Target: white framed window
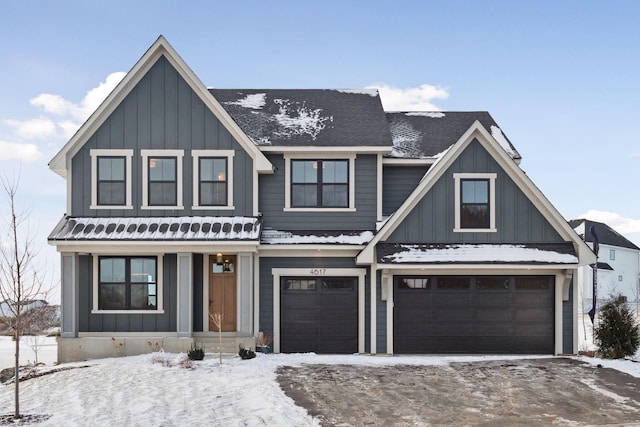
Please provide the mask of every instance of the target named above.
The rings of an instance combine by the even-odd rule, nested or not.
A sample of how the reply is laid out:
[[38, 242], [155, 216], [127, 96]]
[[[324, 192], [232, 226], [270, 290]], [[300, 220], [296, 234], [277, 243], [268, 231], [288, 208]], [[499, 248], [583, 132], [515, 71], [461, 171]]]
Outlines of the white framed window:
[[496, 232], [495, 185], [497, 174], [493, 173], [454, 173], [455, 197], [455, 221], [454, 232]]
[[133, 150], [129, 149], [90, 149], [91, 167], [91, 204], [90, 209], [133, 209], [132, 202], [132, 164]]
[[225, 210], [229, 210], [234, 209], [233, 192], [233, 162], [235, 150], [192, 150], [193, 166], [193, 209], [198, 210], [208, 209]]
[[93, 298], [92, 313], [127, 314], [163, 314], [163, 255], [137, 255], [133, 256], [123, 255], [93, 255]]
[[141, 150], [142, 164], [142, 209], [183, 209], [183, 163], [184, 150], [149, 150], [145, 149]]
[[355, 212], [355, 154], [327, 153], [318, 156], [301, 153], [286, 153], [284, 157], [285, 163], [285, 204], [284, 211], [296, 211], [303, 212], [307, 211], [324, 212]]
[[616, 256], [615, 249], [610, 249], [609, 252], [610, 256], [610, 260], [615, 260], [615, 254]]

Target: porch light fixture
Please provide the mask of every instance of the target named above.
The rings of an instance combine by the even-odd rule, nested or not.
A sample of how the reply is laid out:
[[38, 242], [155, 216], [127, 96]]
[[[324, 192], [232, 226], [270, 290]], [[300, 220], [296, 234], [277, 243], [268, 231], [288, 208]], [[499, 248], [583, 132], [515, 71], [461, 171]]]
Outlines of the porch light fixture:
[[218, 253], [216, 256], [216, 261], [219, 265], [220, 264], [223, 262], [223, 257], [222, 253]]

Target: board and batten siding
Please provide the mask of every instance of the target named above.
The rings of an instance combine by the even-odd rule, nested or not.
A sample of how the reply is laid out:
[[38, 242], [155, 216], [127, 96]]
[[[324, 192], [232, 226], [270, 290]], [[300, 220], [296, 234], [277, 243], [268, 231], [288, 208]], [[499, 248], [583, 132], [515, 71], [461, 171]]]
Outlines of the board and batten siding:
[[[355, 161], [355, 212], [323, 212], [321, 208], [312, 212], [285, 212], [285, 184], [285, 165], [285, 160], [281, 154], [267, 155], [275, 170], [273, 175], [260, 175], [259, 182], [259, 210], [263, 215], [265, 228], [293, 231], [322, 230], [374, 230], [377, 217], [377, 155], [358, 154]], [[310, 154], [309, 159], [322, 159], [322, 154]]]
[[171, 332], [175, 333], [177, 329], [177, 320], [176, 316], [177, 304], [177, 258], [175, 254], [165, 254], [163, 258], [163, 314], [119, 314], [91, 313], [93, 302], [93, 280], [92, 257], [88, 255], [79, 255], [79, 277], [78, 281], [79, 291], [79, 332]]
[[[238, 215], [253, 216], [253, 160], [201, 100], [167, 60], [163, 56], [156, 63], [73, 157], [72, 162], [72, 196], [71, 216], [139, 216]], [[183, 210], [142, 210], [142, 159], [139, 152], [143, 149], [184, 149], [183, 166]], [[91, 149], [133, 149], [132, 168], [132, 199], [133, 209], [122, 210], [114, 209], [90, 209], [91, 199]], [[191, 151], [204, 149], [234, 150], [233, 167], [233, 198], [235, 211], [213, 209], [192, 211], [193, 200], [193, 163]]]
[[384, 165], [383, 170], [383, 198], [382, 209], [383, 215], [388, 216], [395, 212], [415, 189], [429, 167], [428, 165], [420, 166], [400, 166]]
[[[514, 182], [478, 141], [474, 140], [431, 188], [386, 241], [392, 243], [555, 243], [564, 241], [558, 233]], [[454, 173], [497, 173], [495, 184], [496, 224], [497, 232], [454, 232], [455, 216]]]
[[[360, 269], [363, 267], [356, 265], [353, 258], [337, 257], [324, 257], [312, 258], [302, 257], [298, 258], [286, 257], [261, 257], [259, 277], [260, 282], [259, 289], [259, 304], [260, 308], [259, 317], [259, 331], [268, 332], [273, 332], [274, 324], [273, 287], [274, 287], [272, 270], [275, 268], [298, 268], [311, 270], [321, 268], [342, 268], [349, 269], [356, 268]], [[367, 267], [367, 272], [365, 278], [365, 348], [370, 349], [370, 320], [371, 316], [370, 303], [371, 296], [370, 289], [370, 271]]]

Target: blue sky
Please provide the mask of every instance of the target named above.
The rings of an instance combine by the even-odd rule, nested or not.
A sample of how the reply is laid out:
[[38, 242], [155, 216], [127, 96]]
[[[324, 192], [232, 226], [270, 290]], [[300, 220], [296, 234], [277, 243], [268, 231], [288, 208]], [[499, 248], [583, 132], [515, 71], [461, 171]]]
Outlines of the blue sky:
[[420, 107], [444, 110], [489, 111], [523, 156], [521, 166], [567, 220], [588, 214], [590, 219], [607, 222], [640, 246], [640, 145], [635, 127], [640, 121], [640, 25], [640, 2], [630, 1], [344, 1], [193, 1], [53, 1], [3, 0], [0, 4], [0, 167], [4, 174], [21, 171], [20, 203], [29, 211], [46, 259], [55, 271], [58, 258], [45, 243], [46, 236], [65, 211], [65, 182], [45, 166], [117, 78], [113, 73], [128, 71], [160, 34], [164, 35], [207, 86], [223, 88], [361, 88], [375, 85], [388, 88], [386, 102], [415, 109]]

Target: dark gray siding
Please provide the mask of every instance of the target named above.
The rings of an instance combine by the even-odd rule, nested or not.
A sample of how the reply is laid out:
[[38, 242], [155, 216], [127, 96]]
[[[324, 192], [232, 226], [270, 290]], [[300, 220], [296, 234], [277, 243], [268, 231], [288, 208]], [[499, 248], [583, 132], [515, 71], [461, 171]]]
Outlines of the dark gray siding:
[[375, 229], [375, 224], [377, 217], [377, 189], [377, 159], [375, 155], [358, 155], [355, 162], [355, 212], [284, 212], [285, 200], [285, 163], [282, 155], [271, 155], [267, 157], [276, 169], [274, 175], [261, 175], [259, 181], [259, 209], [264, 217], [264, 227], [285, 230], [360, 230]]
[[[533, 243], [559, 242], [564, 241], [538, 210], [478, 141], [474, 140], [443, 175], [386, 241], [396, 243], [418, 243], [422, 242], [439, 243]], [[455, 206], [453, 173], [497, 173], [496, 186], [496, 233], [453, 233], [455, 223], [454, 212]]]
[[[565, 354], [573, 354], [577, 352], [573, 347], [573, 306], [574, 302], [573, 293], [573, 278], [569, 291], [569, 300], [562, 303], [563, 338], [563, 347], [562, 352]], [[561, 286], [561, 284], [557, 284], [557, 286]]]
[[416, 187], [430, 166], [397, 166], [385, 165], [383, 168], [383, 215], [390, 215], [398, 209]]
[[[326, 258], [293, 258], [265, 257], [260, 259], [260, 273], [259, 278], [260, 282], [259, 301], [260, 306], [259, 321], [259, 330], [265, 332], [273, 332], [273, 281], [272, 268], [363, 268], [360, 266], [356, 266], [353, 258], [340, 258], [336, 257]], [[370, 270], [368, 270], [365, 282], [365, 343], [367, 350], [370, 345], [370, 303]]]
[[[72, 216], [154, 216], [177, 215], [253, 215], [253, 160], [217, 119], [165, 58], [161, 57], [157, 62], [90, 138], [74, 157], [72, 163]], [[235, 150], [234, 165], [234, 200], [235, 212], [215, 210], [191, 210], [193, 195], [192, 164], [191, 149], [216, 149]], [[184, 149], [183, 168], [183, 210], [140, 210], [142, 199], [141, 149]], [[132, 170], [132, 210], [91, 210], [91, 168], [90, 149], [133, 149]]]
[[177, 270], [176, 271], [177, 259], [176, 254], [165, 254], [163, 260], [163, 280], [163, 296], [164, 314], [91, 314], [93, 295], [92, 260], [91, 256], [83, 255], [79, 257], [79, 332], [176, 332]]

